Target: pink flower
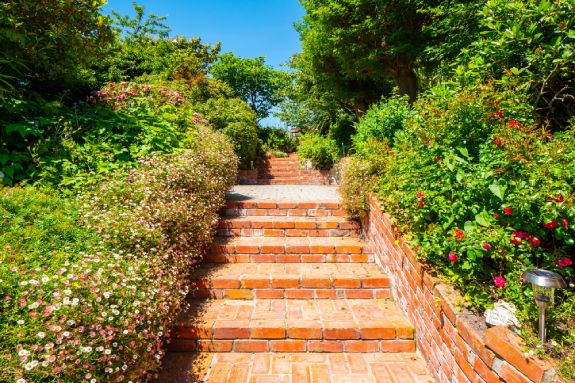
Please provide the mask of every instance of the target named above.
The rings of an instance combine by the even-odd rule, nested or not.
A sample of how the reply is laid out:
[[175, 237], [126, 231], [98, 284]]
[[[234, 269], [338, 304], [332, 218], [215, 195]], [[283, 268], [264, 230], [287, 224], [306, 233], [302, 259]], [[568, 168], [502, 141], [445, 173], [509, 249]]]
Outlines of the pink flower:
[[458, 259], [457, 255], [453, 253], [449, 253], [448, 255], [448, 259], [449, 261], [454, 263], [458, 261]]
[[498, 213], [494, 212], [493, 215], [493, 217], [497, 219], [497, 217], [498, 219], [500, 215]]
[[510, 216], [512, 215], [512, 211], [511, 207], [507, 207], [503, 208], [503, 210], [504, 214]]
[[504, 288], [505, 287], [507, 282], [503, 276], [498, 276], [494, 277], [494, 282], [496, 286], [496, 287], [500, 288]]
[[489, 243], [484, 243], [483, 246], [484, 249], [488, 251], [491, 251], [492, 247]]
[[565, 257], [561, 259], [556, 261], [556, 263], [560, 268], [564, 268], [572, 265], [573, 263], [571, 259], [566, 257]]

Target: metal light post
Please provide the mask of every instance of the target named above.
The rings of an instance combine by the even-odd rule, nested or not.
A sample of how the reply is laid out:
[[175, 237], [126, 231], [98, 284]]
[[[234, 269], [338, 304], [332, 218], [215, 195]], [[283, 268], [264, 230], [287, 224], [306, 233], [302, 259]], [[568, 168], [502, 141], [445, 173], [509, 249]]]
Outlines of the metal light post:
[[536, 303], [539, 308], [539, 336], [543, 345], [546, 341], [546, 328], [545, 324], [546, 318], [546, 308], [554, 302], [554, 292], [556, 288], [565, 288], [567, 285], [564, 279], [558, 274], [551, 271], [540, 269], [531, 269], [524, 272], [523, 277], [526, 281], [532, 284], [533, 293]]

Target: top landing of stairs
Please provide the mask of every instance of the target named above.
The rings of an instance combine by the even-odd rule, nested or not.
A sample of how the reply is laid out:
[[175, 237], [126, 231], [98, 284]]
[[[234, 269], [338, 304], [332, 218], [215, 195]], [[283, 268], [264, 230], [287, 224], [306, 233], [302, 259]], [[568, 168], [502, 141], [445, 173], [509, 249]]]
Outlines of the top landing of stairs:
[[340, 202], [337, 186], [315, 185], [236, 185], [228, 193], [226, 198], [230, 201], [255, 201], [263, 200], [279, 202], [282, 201], [288, 201], [292, 202], [299, 201], [323, 201]]

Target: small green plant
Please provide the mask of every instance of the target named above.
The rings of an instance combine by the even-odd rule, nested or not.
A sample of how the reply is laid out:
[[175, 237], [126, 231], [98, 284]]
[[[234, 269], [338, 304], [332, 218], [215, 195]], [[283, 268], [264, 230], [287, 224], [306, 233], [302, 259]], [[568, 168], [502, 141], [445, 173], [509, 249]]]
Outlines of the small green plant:
[[337, 143], [334, 139], [311, 133], [307, 133], [302, 135], [300, 140], [300, 144], [298, 148], [298, 154], [301, 161], [310, 160], [314, 167], [320, 169], [326, 169], [331, 167], [341, 156], [339, 147]]
[[287, 130], [282, 128], [276, 127], [258, 127], [258, 134], [260, 141], [261, 148], [263, 152], [273, 152], [275, 151], [287, 153], [294, 151], [296, 146], [296, 141], [291, 139]]

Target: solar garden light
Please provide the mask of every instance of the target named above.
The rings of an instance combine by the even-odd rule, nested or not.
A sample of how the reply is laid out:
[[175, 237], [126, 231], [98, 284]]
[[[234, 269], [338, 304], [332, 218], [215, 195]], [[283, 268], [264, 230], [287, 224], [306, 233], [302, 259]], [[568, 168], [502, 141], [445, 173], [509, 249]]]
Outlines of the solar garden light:
[[546, 341], [546, 328], [545, 324], [546, 318], [546, 308], [554, 302], [554, 292], [556, 288], [565, 288], [567, 285], [564, 279], [558, 274], [551, 271], [540, 269], [531, 269], [524, 272], [523, 277], [526, 281], [532, 284], [533, 293], [536, 303], [539, 308], [539, 336], [543, 345]]

